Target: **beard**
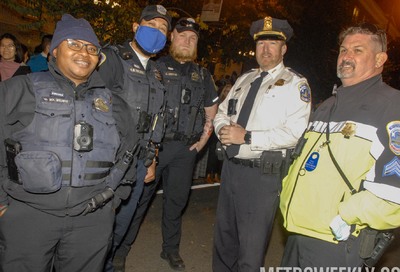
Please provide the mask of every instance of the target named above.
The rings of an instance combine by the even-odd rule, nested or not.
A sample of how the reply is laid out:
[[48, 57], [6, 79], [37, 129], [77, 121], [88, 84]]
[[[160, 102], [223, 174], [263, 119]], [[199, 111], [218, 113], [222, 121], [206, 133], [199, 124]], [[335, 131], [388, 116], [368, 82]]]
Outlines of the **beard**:
[[178, 47], [172, 43], [169, 49], [169, 52], [172, 57], [179, 62], [187, 62], [194, 61], [197, 57], [197, 48], [194, 48], [194, 50], [190, 52], [184, 51], [180, 51]]
[[[353, 62], [349, 61], [342, 61], [337, 67], [337, 77], [341, 79], [342, 78], [346, 78], [350, 76], [351, 76], [355, 69], [355, 65]], [[344, 66], [349, 66], [352, 68], [351, 71], [348, 71], [349, 68], [344, 68]]]

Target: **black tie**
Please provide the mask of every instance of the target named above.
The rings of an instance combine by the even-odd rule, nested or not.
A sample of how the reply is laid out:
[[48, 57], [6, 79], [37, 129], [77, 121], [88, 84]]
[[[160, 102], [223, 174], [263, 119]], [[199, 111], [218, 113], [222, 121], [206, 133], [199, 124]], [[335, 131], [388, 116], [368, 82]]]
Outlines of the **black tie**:
[[[258, 78], [251, 83], [251, 87], [249, 91], [241, 109], [237, 120], [237, 124], [238, 124], [244, 128], [246, 128], [247, 123], [254, 104], [255, 98], [257, 94], [264, 77], [269, 73], [265, 71], [263, 72], [262, 72]], [[228, 158], [231, 158], [238, 154], [240, 146], [239, 144], [232, 144], [226, 148], [226, 150]]]

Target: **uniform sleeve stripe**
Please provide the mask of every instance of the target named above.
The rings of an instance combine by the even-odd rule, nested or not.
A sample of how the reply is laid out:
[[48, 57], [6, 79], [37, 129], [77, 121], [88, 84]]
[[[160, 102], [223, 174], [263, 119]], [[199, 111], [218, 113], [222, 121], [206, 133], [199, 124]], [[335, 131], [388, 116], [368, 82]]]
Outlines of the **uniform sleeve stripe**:
[[395, 203], [400, 204], [400, 188], [395, 187], [388, 185], [380, 183], [365, 181], [364, 184], [364, 188], [366, 189], [378, 197]]

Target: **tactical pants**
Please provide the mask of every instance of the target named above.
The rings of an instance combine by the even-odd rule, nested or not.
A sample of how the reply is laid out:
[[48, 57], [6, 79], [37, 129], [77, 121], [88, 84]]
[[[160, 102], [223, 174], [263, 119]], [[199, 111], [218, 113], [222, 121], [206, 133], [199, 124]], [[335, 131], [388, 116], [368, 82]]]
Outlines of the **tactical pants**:
[[163, 239], [162, 249], [166, 252], [173, 252], [179, 251], [179, 247], [181, 236], [182, 215], [188, 201], [197, 152], [196, 150], [190, 151], [188, 146], [180, 141], [171, 141], [163, 144], [163, 148], [159, 153], [159, 162], [156, 172], [156, 180], [150, 184], [146, 184], [129, 231], [126, 235], [124, 240], [121, 244], [115, 255], [118, 256], [126, 256], [137, 235], [141, 223], [155, 192], [158, 183], [162, 178], [163, 198], [162, 233]]
[[216, 222], [214, 232], [214, 238], [213, 259], [212, 264], [214, 272], [236, 272], [240, 271], [253, 272], [260, 272], [260, 267], [264, 267], [265, 255], [270, 238], [279, 198], [280, 179], [278, 174], [261, 174], [260, 168], [256, 167], [250, 167], [237, 164], [225, 159], [222, 167], [221, 182], [216, 217]]
[[299, 267], [303, 269], [310, 267], [327, 268], [337, 267], [335, 268], [343, 267], [347, 268], [362, 267], [364, 261], [359, 257], [360, 239], [350, 235], [349, 240], [340, 242], [338, 244], [332, 243], [318, 239], [301, 235], [290, 235], [286, 244], [281, 265], [283, 267]]
[[54, 262], [54, 271], [59, 272], [97, 272], [102, 271], [105, 259], [111, 239], [112, 227], [114, 219], [114, 213], [111, 202], [96, 211], [85, 216], [80, 215], [72, 217], [68, 216], [60, 217], [43, 212], [22, 202], [11, 199], [8, 209], [0, 219], [0, 272], [51, 272], [52, 262]]

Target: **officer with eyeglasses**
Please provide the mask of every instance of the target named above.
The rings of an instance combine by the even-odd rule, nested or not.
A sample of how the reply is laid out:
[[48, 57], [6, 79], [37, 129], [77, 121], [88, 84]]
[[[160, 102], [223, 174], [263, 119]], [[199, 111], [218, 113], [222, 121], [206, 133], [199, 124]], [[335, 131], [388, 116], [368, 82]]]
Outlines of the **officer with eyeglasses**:
[[307, 267], [322, 268], [318, 271], [331, 271], [345, 267], [351, 269], [367, 265], [373, 267], [393, 239], [392, 233], [386, 231], [400, 227], [400, 150], [399, 146], [400, 128], [400, 92], [384, 83], [382, 77], [384, 65], [388, 58], [386, 32], [367, 22], [344, 29], [339, 36], [339, 46], [337, 62], [337, 75], [343, 85], [334, 88], [333, 95], [317, 108], [311, 119], [302, 141], [303, 145], [298, 148], [298, 156], [283, 183], [280, 208], [284, 219], [284, 226], [290, 233], [285, 249], [281, 267], [297, 267], [301, 270]]
[[197, 154], [203, 149], [213, 131], [212, 122], [216, 113], [218, 97], [215, 85], [209, 71], [195, 63], [197, 56], [197, 46], [200, 34], [200, 28], [193, 18], [181, 18], [177, 22], [171, 34], [171, 43], [168, 55], [157, 60], [157, 64], [160, 69], [166, 91], [166, 118], [167, 126], [162, 148], [159, 152], [159, 164], [157, 165], [155, 182], [146, 185], [131, 226], [121, 246], [129, 249], [136, 237], [141, 223], [151, 199], [160, 180], [162, 179], [163, 195], [162, 235], [163, 239], [161, 258], [165, 259], [173, 270], [185, 270], [185, 264], [179, 253], [181, 234], [183, 210], [187, 204], [192, 183], [192, 178]]
[[112, 196], [124, 176], [128, 180], [135, 176], [135, 167], [127, 171], [131, 160], [128, 155], [137, 136], [131, 128], [132, 121], [129, 114], [129, 107], [124, 101], [105, 87], [104, 83], [95, 69], [100, 61], [100, 44], [90, 24], [83, 18], [77, 19], [67, 13], [57, 23], [50, 49], [51, 57], [49, 64], [49, 71], [35, 73], [10, 79], [0, 83], [0, 258], [0, 270], [6, 272], [46, 272], [51, 271], [80, 272], [85, 271], [98, 272], [102, 271], [112, 234], [115, 211], [120, 200]]

